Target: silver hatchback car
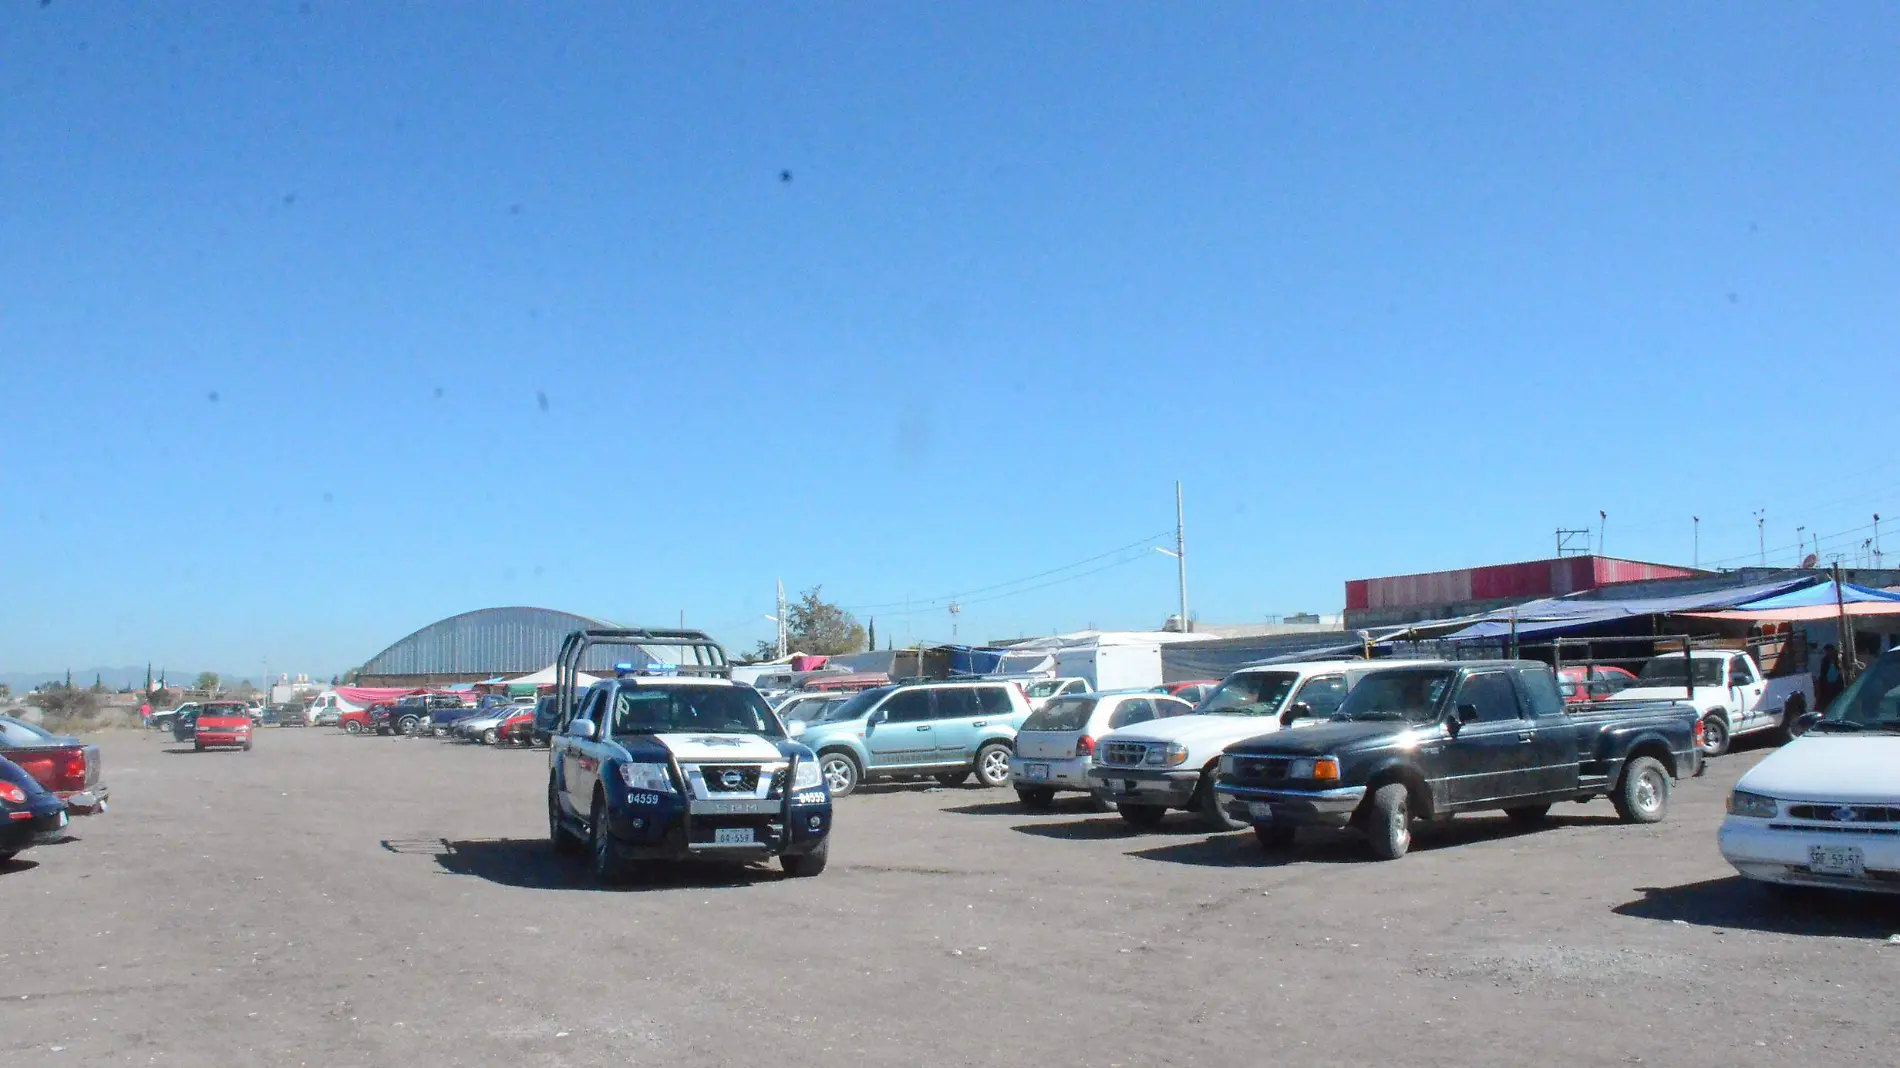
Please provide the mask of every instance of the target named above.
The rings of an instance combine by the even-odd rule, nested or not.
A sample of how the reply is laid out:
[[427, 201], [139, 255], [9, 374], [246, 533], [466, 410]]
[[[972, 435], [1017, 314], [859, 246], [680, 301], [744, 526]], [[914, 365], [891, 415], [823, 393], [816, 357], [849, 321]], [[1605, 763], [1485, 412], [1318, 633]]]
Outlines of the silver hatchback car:
[[[1088, 771], [1097, 738], [1113, 730], [1152, 720], [1187, 714], [1194, 707], [1183, 699], [1147, 691], [1109, 691], [1058, 696], [1028, 718], [1019, 729], [1010, 761], [1011, 783], [1025, 807], [1038, 810], [1050, 807], [1058, 791], [1091, 792]], [[1097, 807], [1105, 811], [1114, 807], [1096, 796]]]

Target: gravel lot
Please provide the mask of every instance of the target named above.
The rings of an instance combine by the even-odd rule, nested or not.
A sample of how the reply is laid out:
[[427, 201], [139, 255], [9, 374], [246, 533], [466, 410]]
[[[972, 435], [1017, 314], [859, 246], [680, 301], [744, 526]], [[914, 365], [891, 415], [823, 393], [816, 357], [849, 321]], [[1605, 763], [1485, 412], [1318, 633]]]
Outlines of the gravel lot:
[[1402, 862], [1370, 864], [1347, 838], [1304, 844], [1288, 863], [1269, 863], [1246, 833], [1209, 837], [1183, 815], [1145, 836], [1073, 804], [1030, 817], [1002, 790], [881, 787], [841, 802], [831, 869], [817, 880], [783, 881], [773, 869], [691, 869], [637, 889], [597, 891], [545, 848], [545, 752], [491, 750], [426, 739], [352, 738], [328, 729], [264, 731], [254, 752], [194, 754], [155, 734], [119, 732], [102, 737], [114, 811], [76, 826], [78, 838], [0, 867], [0, 1061], [24, 1065], [715, 1065], [834, 1062], [862, 1065], [1259, 1065], [1296, 1059], [1417, 1065], [1666, 1064], [1673, 1068], [1862, 1062], [1891, 1047], [1900, 904], [1844, 898], [1784, 905], [1731, 877], [1713, 845], [1726, 789], [1761, 753], [1732, 755], [1677, 791], [1671, 820], [1653, 829], [1618, 826], [1606, 801], [1567, 807], [1551, 829], [1517, 834], [1500, 818], [1466, 818], [1429, 832]]

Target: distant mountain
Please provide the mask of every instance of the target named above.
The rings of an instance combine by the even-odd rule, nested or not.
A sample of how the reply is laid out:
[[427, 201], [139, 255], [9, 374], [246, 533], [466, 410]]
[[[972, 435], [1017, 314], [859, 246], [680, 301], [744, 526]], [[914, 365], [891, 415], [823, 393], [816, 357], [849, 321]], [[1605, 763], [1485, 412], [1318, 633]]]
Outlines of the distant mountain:
[[[135, 667], [98, 667], [74, 668], [71, 672], [73, 684], [78, 687], [90, 687], [98, 679], [109, 691], [140, 687], [144, 684], [146, 667], [139, 665]], [[48, 682], [64, 682], [67, 673], [65, 668], [55, 670], [0, 672], [0, 682], [8, 686], [15, 695], [23, 694]], [[167, 668], [165, 674], [167, 682], [174, 687], [190, 686], [203, 669], [184, 671]], [[220, 677], [226, 685], [232, 685], [247, 677], [219, 672]], [[261, 685], [257, 677], [248, 677], [254, 685]], [[160, 669], [153, 667], [155, 677]]]

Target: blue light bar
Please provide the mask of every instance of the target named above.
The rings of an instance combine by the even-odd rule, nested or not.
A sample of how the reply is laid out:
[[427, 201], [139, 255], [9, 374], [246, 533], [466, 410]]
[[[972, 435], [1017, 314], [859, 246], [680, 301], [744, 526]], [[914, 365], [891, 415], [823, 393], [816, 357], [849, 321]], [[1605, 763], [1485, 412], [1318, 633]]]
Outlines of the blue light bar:
[[636, 671], [635, 665], [629, 662], [616, 663], [613, 667], [617, 677], [625, 677], [632, 674]]

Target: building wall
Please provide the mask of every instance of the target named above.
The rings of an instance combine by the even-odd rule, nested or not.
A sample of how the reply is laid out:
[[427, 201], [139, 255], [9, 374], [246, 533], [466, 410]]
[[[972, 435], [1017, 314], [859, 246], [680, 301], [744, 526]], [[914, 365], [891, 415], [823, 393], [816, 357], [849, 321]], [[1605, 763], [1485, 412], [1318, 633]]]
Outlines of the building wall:
[[1687, 568], [1594, 556], [1579, 556], [1346, 582], [1346, 629], [1387, 626], [1473, 614], [1541, 598], [1576, 594], [1617, 583], [1692, 578], [1706, 573]]

